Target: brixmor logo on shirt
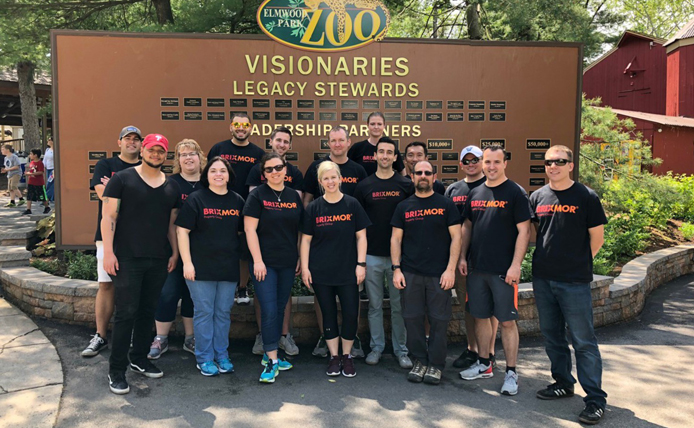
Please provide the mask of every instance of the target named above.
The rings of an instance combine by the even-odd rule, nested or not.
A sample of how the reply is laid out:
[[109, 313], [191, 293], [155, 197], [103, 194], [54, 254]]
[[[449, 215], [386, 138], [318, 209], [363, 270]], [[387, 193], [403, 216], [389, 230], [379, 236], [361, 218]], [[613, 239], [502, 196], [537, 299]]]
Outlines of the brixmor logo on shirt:
[[356, 177], [345, 177], [343, 176], [341, 181], [343, 182], [341, 183], [350, 183], [354, 184], [358, 182], [358, 178]]
[[232, 155], [225, 154], [221, 154], [220, 157], [225, 159], [231, 162], [237, 163], [238, 162], [250, 163], [254, 164], [258, 161], [257, 160], [256, 158], [250, 156]]
[[202, 213], [206, 216], [218, 216], [222, 217], [229, 216], [239, 216], [239, 210], [233, 209], [226, 209], [208, 208], [204, 208]]
[[446, 210], [443, 208], [432, 208], [430, 209], [426, 209], [414, 210], [405, 212], [405, 218], [407, 219], [422, 218], [427, 216], [444, 215]]
[[372, 192], [372, 198], [376, 199], [381, 198], [394, 197], [398, 197], [402, 194], [401, 193], [400, 191], [381, 191], [377, 192]]
[[453, 196], [452, 200], [455, 204], [459, 205], [464, 204], [467, 200], [467, 195], [463, 195], [465, 196]]
[[474, 200], [476, 201], [471, 201], [470, 205], [472, 209], [479, 208], [500, 208], [505, 209], [509, 201], [488, 200]]
[[537, 216], [547, 216], [556, 213], [554, 212], [575, 214], [579, 208], [578, 206], [558, 204], [552, 204], [548, 205], [541, 205], [537, 206], [536, 211]]
[[316, 224], [319, 225], [327, 223], [350, 221], [351, 222], [353, 214], [345, 214], [326, 216], [320, 216], [316, 217]]
[[367, 162], [375, 162], [375, 156], [372, 156], [364, 155], [362, 159], [362, 161]]
[[281, 202], [267, 201], [263, 201], [263, 205], [266, 207], [273, 208], [277, 208], [296, 209], [297, 207], [297, 203], [293, 202]]

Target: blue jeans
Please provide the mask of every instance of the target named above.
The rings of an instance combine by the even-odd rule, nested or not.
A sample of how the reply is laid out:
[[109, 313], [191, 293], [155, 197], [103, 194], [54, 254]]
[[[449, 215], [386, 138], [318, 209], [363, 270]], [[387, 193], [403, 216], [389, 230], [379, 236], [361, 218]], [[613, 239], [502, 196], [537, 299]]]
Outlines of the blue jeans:
[[251, 262], [249, 267], [255, 286], [255, 295], [258, 299], [261, 311], [261, 329], [263, 345], [265, 352], [273, 351], [277, 350], [282, 330], [285, 309], [287, 302], [290, 297], [295, 275], [295, 268], [275, 268], [266, 266], [267, 273], [265, 277], [264, 281], [258, 281], [253, 273], [253, 262]]
[[399, 357], [408, 355], [408, 350], [406, 344], [406, 331], [400, 301], [400, 291], [393, 286], [393, 273], [391, 267], [392, 263], [390, 257], [371, 256], [367, 254], [366, 259], [367, 265], [365, 283], [366, 289], [369, 299], [368, 317], [370, 334], [370, 346], [372, 350], [383, 353], [385, 346], [386, 338], [384, 329], [383, 310], [384, 288], [384, 278], [389, 288], [390, 304], [391, 311], [392, 343], [395, 355]]
[[155, 320], [159, 322], [174, 322], [179, 300], [181, 300], [181, 317], [192, 318], [194, 315], [194, 306], [185, 280], [183, 276], [182, 263], [179, 259], [176, 269], [168, 274], [160, 295], [155, 316]]
[[602, 369], [602, 361], [593, 327], [593, 315], [590, 283], [569, 283], [545, 280], [535, 277], [533, 281], [533, 288], [539, 316], [540, 327], [545, 340], [546, 352], [550, 360], [552, 377], [559, 383], [569, 387], [577, 382], [571, 373], [572, 369], [571, 355], [566, 335], [566, 328], [568, 327], [575, 353], [578, 379], [586, 394], [585, 403], [592, 402], [605, 409], [607, 394], [601, 389]]
[[47, 169], [46, 172], [47, 183], [46, 184], [46, 191], [47, 197], [50, 202], [54, 201], [54, 178], [50, 179], [54, 172], [54, 169]]
[[228, 358], [229, 335], [230, 325], [230, 314], [234, 299], [237, 282], [219, 281], [192, 281], [186, 280], [194, 305], [194, 327], [196, 342], [195, 350], [196, 360], [199, 364]]

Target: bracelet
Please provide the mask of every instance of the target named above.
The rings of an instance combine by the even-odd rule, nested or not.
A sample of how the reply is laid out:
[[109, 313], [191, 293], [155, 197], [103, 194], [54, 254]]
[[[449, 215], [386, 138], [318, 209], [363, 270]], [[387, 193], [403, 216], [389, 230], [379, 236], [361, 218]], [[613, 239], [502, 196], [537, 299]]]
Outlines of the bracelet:
[[357, 262], [357, 266], [366, 267], [366, 262]]

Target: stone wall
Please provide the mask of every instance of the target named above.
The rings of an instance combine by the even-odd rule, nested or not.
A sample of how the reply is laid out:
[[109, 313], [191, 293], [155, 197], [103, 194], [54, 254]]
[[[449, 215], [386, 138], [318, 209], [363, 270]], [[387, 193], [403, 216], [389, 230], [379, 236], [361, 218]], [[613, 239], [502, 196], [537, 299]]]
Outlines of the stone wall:
[[[600, 326], [630, 319], [637, 315], [643, 308], [647, 295], [655, 288], [680, 276], [694, 272], [694, 245], [682, 245], [638, 257], [624, 266], [621, 275], [616, 278], [596, 276], [591, 285], [592, 290], [595, 325]], [[5, 297], [29, 315], [52, 319], [71, 324], [94, 325], [94, 301], [98, 287], [97, 282], [59, 278], [27, 266], [0, 266], [0, 277]], [[298, 343], [314, 343], [319, 336], [312, 297], [294, 297], [292, 309], [292, 333]], [[539, 323], [531, 284], [520, 284], [519, 289], [519, 331], [524, 335], [539, 334]], [[231, 337], [239, 339], [251, 339], [258, 333], [253, 304], [246, 306], [235, 305], [232, 311]], [[453, 316], [448, 329], [449, 340], [454, 343], [463, 340], [465, 333], [463, 307], [454, 298]], [[368, 302], [362, 302], [361, 311], [360, 333], [364, 339], [368, 337]], [[389, 301], [384, 303], [386, 331], [389, 331]], [[182, 334], [180, 315], [171, 334]]]

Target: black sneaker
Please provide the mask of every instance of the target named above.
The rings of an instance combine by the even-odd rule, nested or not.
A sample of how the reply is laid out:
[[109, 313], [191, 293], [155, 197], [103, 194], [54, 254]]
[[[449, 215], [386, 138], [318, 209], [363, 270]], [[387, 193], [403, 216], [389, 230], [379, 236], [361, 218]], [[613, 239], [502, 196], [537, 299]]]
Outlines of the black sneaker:
[[604, 409], [599, 406], [595, 403], [589, 402], [582, 411], [579, 415], [579, 421], [586, 424], [590, 425], [594, 425], [600, 422], [604, 414]]
[[237, 303], [239, 305], [247, 305], [250, 303], [250, 299], [247, 292], [247, 287], [242, 287], [244, 288], [238, 288], [238, 292]]
[[475, 364], [478, 358], [477, 353], [470, 350], [466, 348], [460, 356], [453, 362], [453, 366], [462, 369], [466, 369], [470, 367]]
[[135, 363], [130, 362], [130, 368], [132, 372], [138, 373], [149, 378], [159, 378], [163, 377], [163, 372], [148, 360], [143, 360], [143, 361]]
[[339, 356], [331, 356], [326, 374], [329, 376], [338, 376], [341, 374], [342, 364], [341, 357]]
[[552, 400], [571, 397], [574, 396], [574, 391], [573, 387], [567, 387], [555, 382], [554, 384], [548, 385], [545, 389], [537, 391], [536, 396], [537, 398], [545, 400]]
[[44, 209], [43, 214], [48, 214], [51, 210], [50, 206], [46, 206]]
[[27, 209], [20, 215], [31, 215], [32, 213], [32, 211], [28, 209]]
[[442, 371], [439, 369], [432, 366], [428, 366], [426, 373], [423, 378], [424, 383], [435, 385], [437, 385], [440, 383], [442, 375]]
[[411, 382], [418, 383], [422, 382], [425, 375], [427, 371], [427, 367], [417, 360], [414, 366], [408, 374], [407, 380]]
[[101, 350], [107, 347], [108, 342], [97, 333], [96, 333], [90, 341], [88, 346], [81, 352], [81, 357], [92, 357], [98, 355]]
[[125, 376], [125, 373], [121, 372], [115, 372], [113, 373], [109, 373], [108, 377], [109, 381], [109, 388], [112, 393], [116, 394], [121, 395], [129, 393], [130, 389]]

